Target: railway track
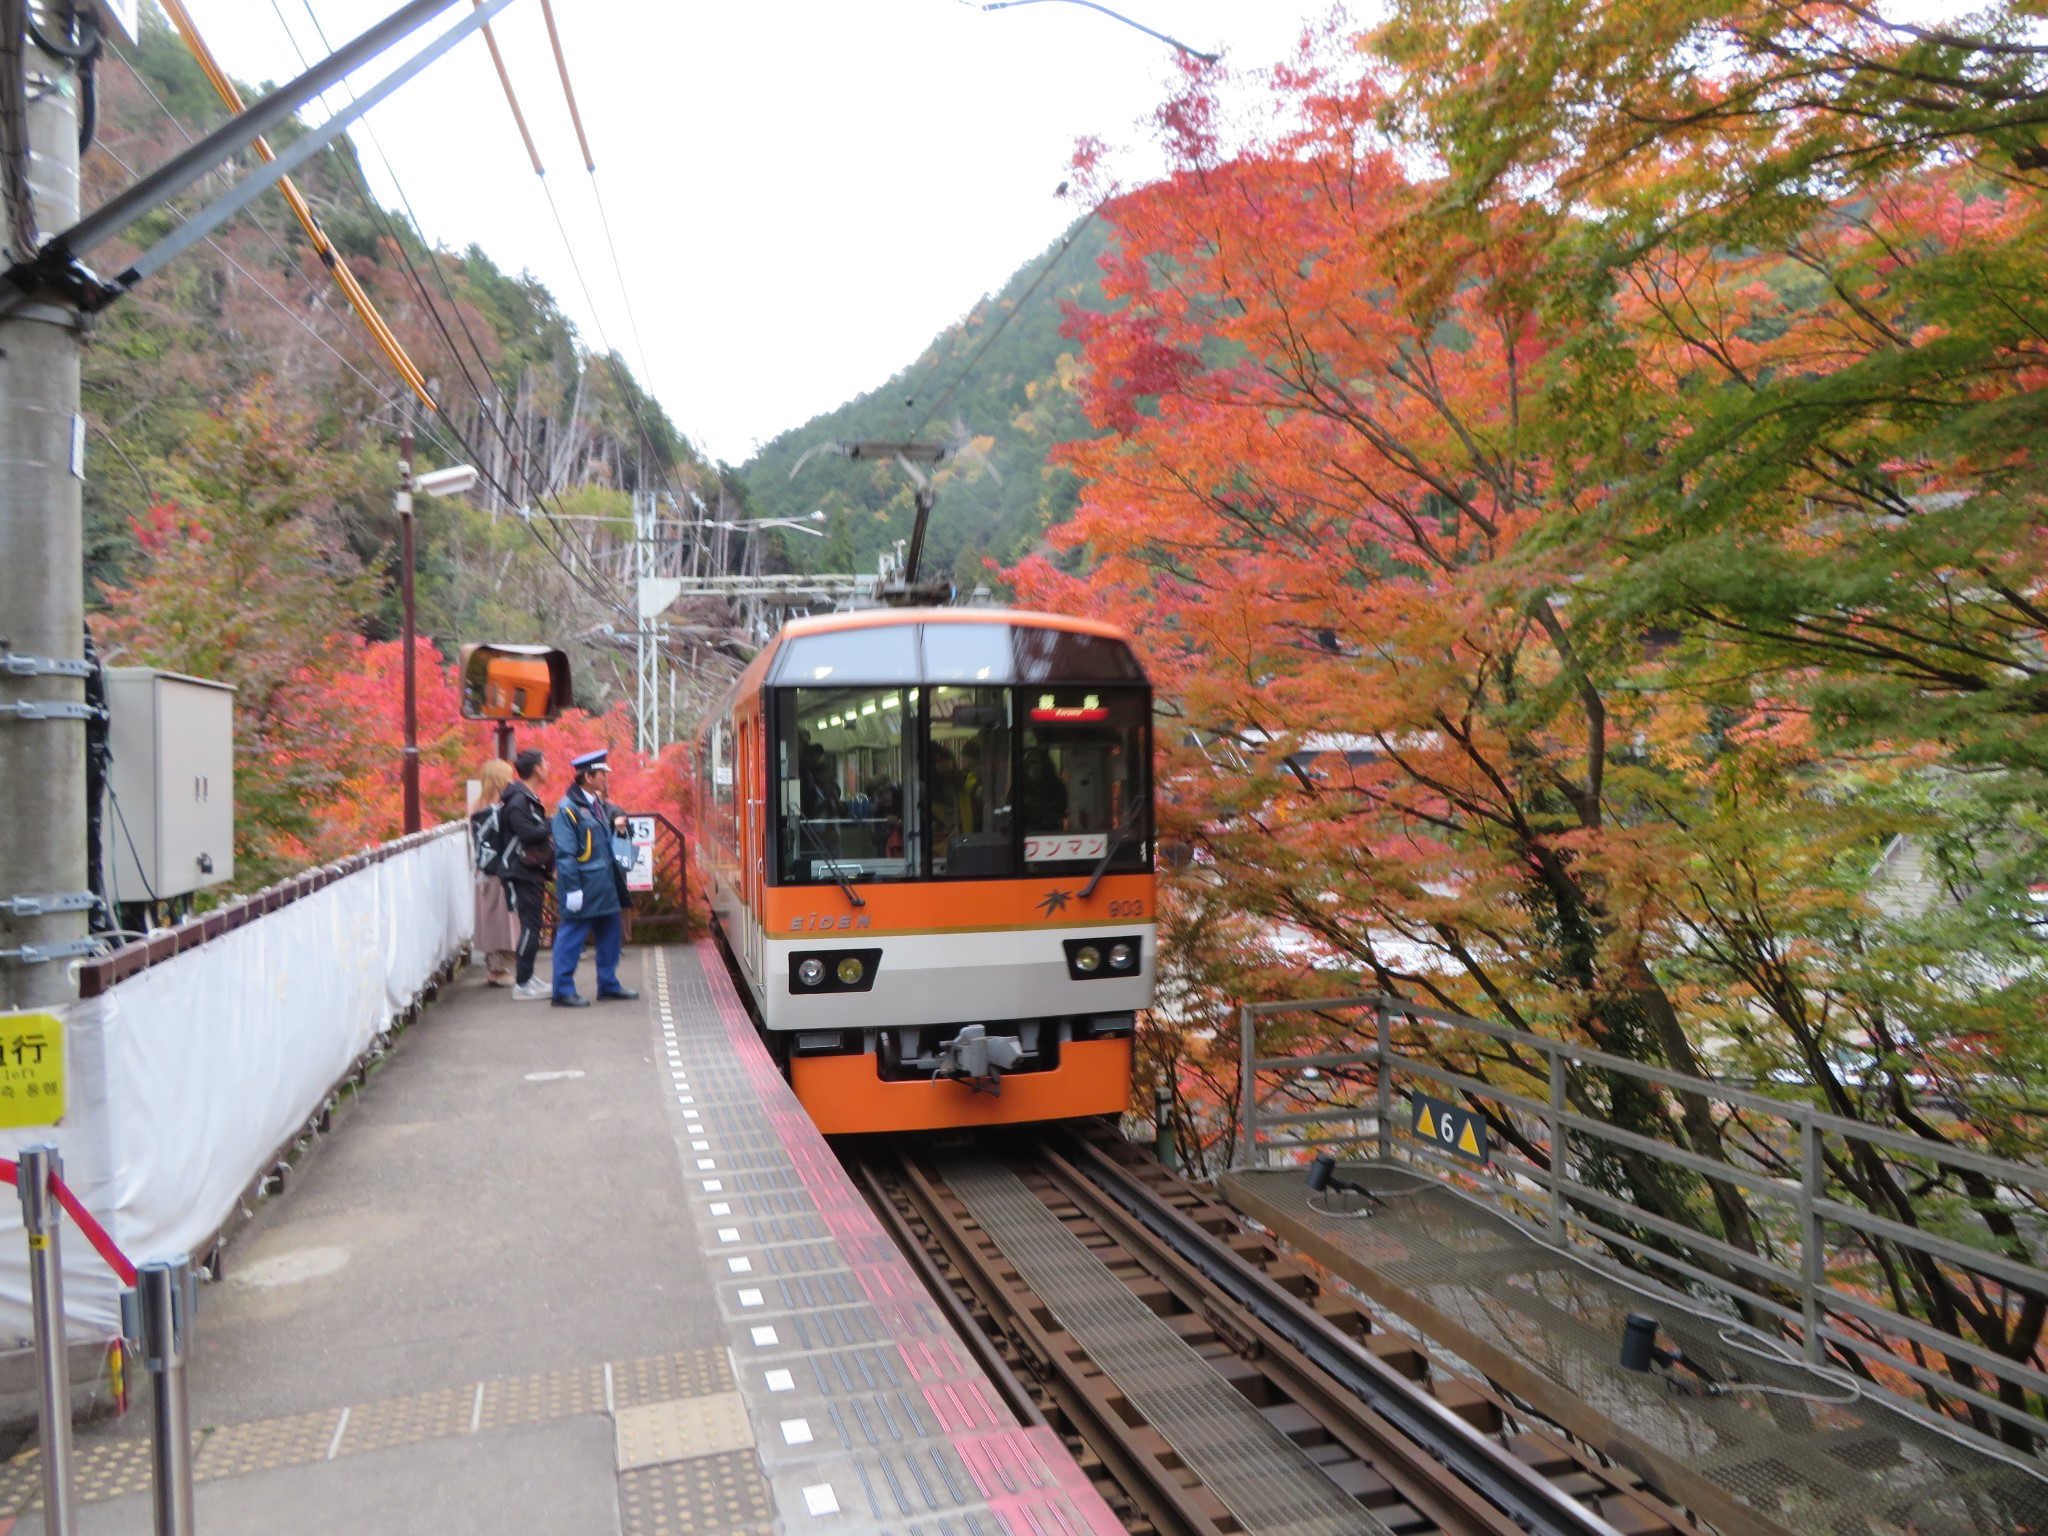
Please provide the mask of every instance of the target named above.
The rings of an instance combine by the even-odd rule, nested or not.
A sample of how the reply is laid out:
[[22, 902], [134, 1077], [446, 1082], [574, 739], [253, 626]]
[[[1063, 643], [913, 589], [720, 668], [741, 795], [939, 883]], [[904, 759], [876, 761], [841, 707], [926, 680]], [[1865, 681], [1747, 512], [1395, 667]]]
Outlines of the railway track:
[[1418, 1340], [1376, 1329], [1370, 1313], [1188, 1184], [1114, 1137], [1043, 1132], [950, 1147], [880, 1142], [841, 1149], [851, 1171], [1020, 1416], [1058, 1429], [1130, 1531], [1166, 1536], [1228, 1536], [1233, 1533], [1489, 1536], [1691, 1536], [1697, 1528], [1635, 1480], [1540, 1425], [1521, 1422], [1508, 1402], [1485, 1385], [1443, 1367]]

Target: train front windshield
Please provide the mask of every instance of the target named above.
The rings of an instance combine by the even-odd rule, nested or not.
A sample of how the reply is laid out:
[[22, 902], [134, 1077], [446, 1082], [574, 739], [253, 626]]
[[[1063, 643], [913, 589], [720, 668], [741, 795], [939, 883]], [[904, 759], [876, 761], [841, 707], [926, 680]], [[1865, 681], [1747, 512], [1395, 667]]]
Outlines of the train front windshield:
[[961, 682], [922, 681], [858, 686], [802, 686], [771, 690], [778, 883], [979, 879], [1150, 869], [1153, 854], [1149, 794], [1149, 696], [1141, 682], [1009, 682], [993, 687], [974, 675], [994, 666], [969, 669]]

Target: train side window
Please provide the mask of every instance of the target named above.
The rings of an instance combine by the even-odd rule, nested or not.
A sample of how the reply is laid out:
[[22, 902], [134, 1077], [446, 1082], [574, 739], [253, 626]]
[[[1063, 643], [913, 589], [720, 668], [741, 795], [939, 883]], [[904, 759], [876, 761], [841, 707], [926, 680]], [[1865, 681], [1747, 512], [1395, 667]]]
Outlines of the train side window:
[[905, 809], [918, 804], [917, 722], [921, 690], [897, 686], [775, 689], [774, 804], [777, 878], [784, 884], [917, 879], [922, 861], [917, 817]]
[[932, 870], [935, 878], [1002, 878], [1017, 873], [1014, 842], [1012, 692], [1007, 688], [933, 687], [929, 715]]
[[707, 818], [727, 846], [737, 846], [737, 828], [734, 813], [736, 792], [731, 727], [726, 719], [720, 718], [712, 725], [709, 755], [711, 801]]

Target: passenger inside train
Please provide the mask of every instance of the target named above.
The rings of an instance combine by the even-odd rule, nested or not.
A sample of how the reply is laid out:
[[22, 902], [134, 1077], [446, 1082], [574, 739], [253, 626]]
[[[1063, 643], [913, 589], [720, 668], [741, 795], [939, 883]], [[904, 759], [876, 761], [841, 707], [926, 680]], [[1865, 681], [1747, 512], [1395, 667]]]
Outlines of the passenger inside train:
[[1145, 867], [1149, 828], [1143, 825], [1147, 712], [1142, 692], [1101, 686], [877, 686], [781, 689], [776, 696], [780, 770], [779, 879], [793, 883], [846, 880], [986, 879], [1065, 872], [1063, 866]]

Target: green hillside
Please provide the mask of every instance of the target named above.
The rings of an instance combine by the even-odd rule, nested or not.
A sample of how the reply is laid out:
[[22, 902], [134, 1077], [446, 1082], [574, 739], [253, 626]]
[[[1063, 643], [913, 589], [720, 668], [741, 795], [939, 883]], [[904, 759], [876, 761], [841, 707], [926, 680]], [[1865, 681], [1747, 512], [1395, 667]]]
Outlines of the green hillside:
[[[622, 573], [629, 569], [632, 490], [716, 491], [717, 478], [620, 359], [594, 352], [540, 280], [502, 268], [475, 246], [461, 252], [429, 248], [404, 214], [371, 201], [354, 144], [345, 137], [298, 170], [295, 179], [339, 252], [428, 382], [439, 410], [425, 413], [349, 307], [282, 199], [267, 195], [97, 320], [83, 362], [82, 398], [91, 444], [84, 498], [87, 591], [95, 606], [148, 571], [147, 532], [167, 506], [194, 504], [210, 479], [191, 448], [224, 421], [279, 440], [294, 488], [290, 510], [343, 576], [367, 573], [366, 600], [349, 624], [363, 639], [387, 639], [399, 629], [395, 480], [400, 432], [413, 425], [423, 466], [475, 462], [485, 478], [467, 498], [428, 503], [418, 522], [419, 627], [451, 654], [462, 641], [568, 639], [576, 651], [579, 697], [599, 708], [631, 686], [603, 629], [630, 611]], [[226, 119], [226, 110], [161, 12], [146, 4], [136, 46], [111, 46], [97, 73], [98, 129], [81, 167], [86, 205], [94, 207]], [[210, 179], [143, 222], [141, 235], [154, 239], [216, 194]], [[300, 135], [295, 122], [271, 135], [282, 146]]]
[[941, 490], [927, 539], [924, 569], [928, 575], [950, 571], [964, 588], [989, 578], [983, 560], [1011, 561], [1030, 549], [1046, 528], [1066, 517], [1076, 503], [1077, 481], [1047, 459], [1060, 442], [1091, 435], [1072, 387], [1076, 344], [1059, 333], [1066, 304], [1101, 309], [1098, 261], [1109, 236], [1103, 223], [1089, 218], [1022, 266], [994, 296], [985, 298], [884, 385], [773, 439], [738, 471], [752, 514], [799, 517], [821, 507], [831, 514], [828, 538], [789, 537], [790, 560], [806, 569], [869, 572], [894, 540], [908, 538], [913, 518], [910, 482], [898, 466], [818, 454], [791, 476], [804, 451], [828, 439], [973, 438], [980, 449], [940, 469]]

